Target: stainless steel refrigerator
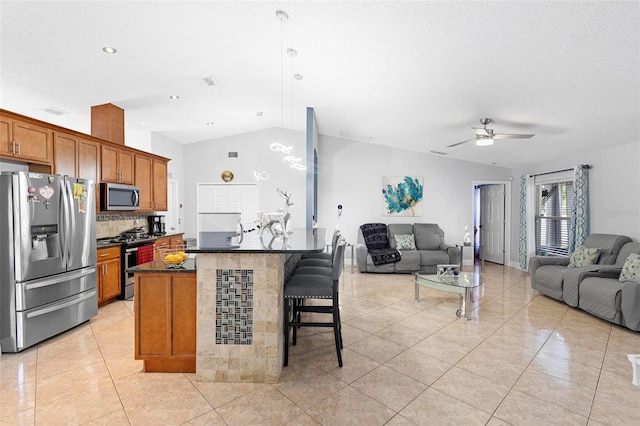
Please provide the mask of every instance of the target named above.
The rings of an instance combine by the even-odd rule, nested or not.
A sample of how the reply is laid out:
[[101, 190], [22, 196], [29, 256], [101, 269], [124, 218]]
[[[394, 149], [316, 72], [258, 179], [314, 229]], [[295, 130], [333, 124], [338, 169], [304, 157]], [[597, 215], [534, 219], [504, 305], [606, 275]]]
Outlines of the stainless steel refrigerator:
[[26, 172], [2, 172], [0, 176], [0, 349], [4, 352], [18, 352], [86, 321], [97, 314], [95, 196], [94, 181], [63, 176]]

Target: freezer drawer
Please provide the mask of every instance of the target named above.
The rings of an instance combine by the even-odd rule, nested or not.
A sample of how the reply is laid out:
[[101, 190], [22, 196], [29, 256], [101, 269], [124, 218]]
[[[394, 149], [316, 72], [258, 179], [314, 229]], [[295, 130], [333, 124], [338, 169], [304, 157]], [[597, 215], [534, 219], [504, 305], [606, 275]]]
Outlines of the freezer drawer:
[[16, 283], [16, 312], [29, 310], [88, 290], [96, 289], [96, 284], [97, 276], [95, 267], [87, 268], [31, 281]]
[[74, 327], [88, 320], [97, 314], [97, 293], [94, 289], [46, 305], [16, 314], [16, 337], [9, 342], [3, 342], [2, 348], [3, 352], [17, 352]]

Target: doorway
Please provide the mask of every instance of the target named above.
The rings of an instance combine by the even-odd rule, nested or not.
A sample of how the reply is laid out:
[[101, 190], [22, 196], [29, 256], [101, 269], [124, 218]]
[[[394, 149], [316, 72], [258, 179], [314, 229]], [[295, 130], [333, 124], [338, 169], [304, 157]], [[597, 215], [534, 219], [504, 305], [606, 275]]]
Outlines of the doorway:
[[169, 234], [179, 233], [180, 231], [179, 205], [178, 200], [178, 181], [169, 178], [168, 183], [167, 199], [168, 209], [166, 213], [165, 222], [166, 232]]
[[485, 261], [501, 265], [507, 264], [509, 260], [510, 246], [510, 231], [511, 181], [494, 181], [490, 182], [473, 182], [473, 208], [474, 242], [477, 247], [473, 260], [481, 258]]

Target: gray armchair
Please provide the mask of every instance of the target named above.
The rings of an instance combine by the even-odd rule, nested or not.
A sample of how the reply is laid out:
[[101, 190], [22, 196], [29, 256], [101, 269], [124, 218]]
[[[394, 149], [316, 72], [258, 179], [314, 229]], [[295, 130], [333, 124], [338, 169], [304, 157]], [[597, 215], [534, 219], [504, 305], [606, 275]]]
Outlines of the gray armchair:
[[632, 253], [640, 254], [640, 243], [631, 242], [624, 245], [621, 249], [616, 263], [609, 268], [603, 268], [596, 272], [590, 272], [582, 274], [579, 286], [579, 308], [591, 314], [608, 321], [628, 328], [635, 331], [640, 331], [640, 284], [632, 281], [621, 282], [619, 278], [622, 268], [628, 256]]
[[608, 234], [590, 234], [582, 245], [589, 248], [601, 248], [600, 255], [596, 264], [575, 268], [568, 268], [569, 257], [552, 257], [540, 256], [532, 257], [529, 262], [529, 271], [532, 288], [552, 298], [563, 301], [573, 307], [578, 307], [579, 301], [579, 285], [581, 274], [602, 269], [604, 265], [614, 265], [623, 245], [632, 241], [630, 237]]

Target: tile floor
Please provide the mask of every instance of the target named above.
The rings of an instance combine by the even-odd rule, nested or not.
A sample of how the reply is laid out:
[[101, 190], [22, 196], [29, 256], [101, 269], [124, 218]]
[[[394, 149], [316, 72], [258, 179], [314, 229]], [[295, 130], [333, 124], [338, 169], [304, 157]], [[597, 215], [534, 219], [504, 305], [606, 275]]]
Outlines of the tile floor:
[[455, 317], [458, 296], [422, 288], [420, 304], [415, 302], [412, 275], [343, 274], [341, 293], [344, 342], [344, 368], [338, 368], [330, 329], [305, 329], [290, 354], [290, 363], [277, 384], [196, 383], [194, 374], [141, 373], [142, 363], [133, 359], [133, 303], [119, 301], [100, 309], [99, 315], [87, 323], [21, 353], [0, 355], [0, 425], [106, 424], [111, 425], [153, 425], [164, 424], [215, 425], [437, 425], [453, 424], [520, 425], [560, 424], [593, 425], [640, 425], [640, 388], [631, 384], [631, 366], [626, 354], [640, 352], [640, 334], [607, 323], [548, 298], [532, 293], [527, 275], [519, 270], [486, 264], [485, 281], [472, 322]]

